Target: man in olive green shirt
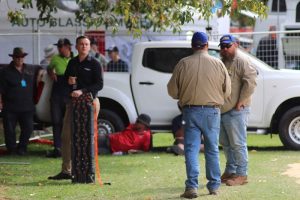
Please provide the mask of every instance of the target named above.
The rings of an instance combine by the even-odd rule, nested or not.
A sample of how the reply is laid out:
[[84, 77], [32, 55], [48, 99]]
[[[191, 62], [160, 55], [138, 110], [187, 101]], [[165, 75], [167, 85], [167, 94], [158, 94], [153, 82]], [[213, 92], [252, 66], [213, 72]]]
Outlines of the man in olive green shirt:
[[61, 135], [63, 123], [63, 120], [66, 108], [66, 104], [69, 99], [69, 95], [70, 93], [66, 78], [64, 76], [65, 71], [68, 63], [72, 56], [71, 47], [71, 42], [67, 38], [63, 38], [58, 40], [58, 41], [55, 45], [57, 46], [59, 54], [52, 57], [49, 65], [47, 71], [49, 75], [53, 81], [53, 85], [52, 89], [50, 102], [51, 106], [51, 116], [53, 129], [53, 133], [54, 149], [52, 152], [48, 152], [46, 156], [48, 157], [52, 157], [56, 158], [61, 156]]
[[222, 182], [229, 186], [242, 185], [247, 183], [248, 160], [247, 141], [247, 124], [248, 116], [250, 111], [251, 97], [256, 86], [257, 71], [251, 64], [248, 58], [237, 51], [238, 44], [235, 38], [231, 35], [225, 35], [220, 39], [221, 55], [222, 59], [227, 69], [231, 79], [231, 93], [230, 97], [225, 99], [225, 102], [221, 109], [221, 120], [220, 143], [223, 147], [224, 152], [226, 159], [226, 165], [225, 170], [221, 178]]

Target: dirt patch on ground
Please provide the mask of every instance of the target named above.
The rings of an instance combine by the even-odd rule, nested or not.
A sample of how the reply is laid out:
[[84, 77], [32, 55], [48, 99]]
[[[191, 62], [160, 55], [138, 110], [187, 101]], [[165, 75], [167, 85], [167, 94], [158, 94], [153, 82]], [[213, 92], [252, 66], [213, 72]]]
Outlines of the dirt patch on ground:
[[10, 200], [10, 198], [5, 197], [6, 188], [4, 186], [0, 185], [0, 199], [3, 200]]
[[300, 184], [300, 163], [295, 163], [293, 164], [288, 164], [288, 168], [289, 167], [283, 174], [282, 172], [282, 175], [286, 175], [290, 177], [297, 178], [296, 183]]

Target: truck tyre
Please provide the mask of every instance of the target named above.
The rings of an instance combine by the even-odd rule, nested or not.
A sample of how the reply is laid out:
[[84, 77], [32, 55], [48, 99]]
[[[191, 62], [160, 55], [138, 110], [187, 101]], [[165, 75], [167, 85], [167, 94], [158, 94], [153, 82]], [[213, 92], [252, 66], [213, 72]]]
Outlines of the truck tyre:
[[124, 123], [120, 117], [114, 112], [106, 109], [101, 109], [98, 118], [98, 133], [101, 134], [109, 134], [120, 131], [124, 129]]
[[300, 105], [296, 107], [292, 108], [285, 112], [280, 121], [279, 126], [279, 133], [280, 139], [284, 145], [285, 146], [291, 149], [298, 150], [300, 150]]

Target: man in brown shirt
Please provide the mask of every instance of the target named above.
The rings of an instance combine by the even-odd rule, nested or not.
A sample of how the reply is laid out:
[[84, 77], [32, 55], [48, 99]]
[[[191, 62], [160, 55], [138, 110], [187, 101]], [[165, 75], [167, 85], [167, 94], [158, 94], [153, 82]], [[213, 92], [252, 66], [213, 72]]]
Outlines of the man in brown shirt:
[[221, 183], [220, 178], [219, 154], [218, 145], [220, 125], [220, 106], [224, 103], [224, 99], [230, 95], [230, 79], [226, 69], [221, 60], [211, 56], [208, 53], [208, 38], [206, 34], [202, 32], [197, 32], [193, 34], [192, 43], [194, 54], [179, 61], [175, 68], [172, 76], [168, 84], [168, 89], [169, 95], [175, 99], [179, 99], [179, 103], [183, 110], [183, 122], [185, 136], [184, 139], [185, 154], [187, 178], [185, 182], [185, 192], [180, 196], [184, 198], [197, 198], [199, 167], [198, 158], [202, 134], [204, 138], [206, 165], [206, 176], [208, 180], [207, 187], [209, 194], [215, 195]]
[[221, 53], [222, 59], [227, 69], [231, 79], [231, 93], [230, 97], [226, 99], [224, 104], [221, 109], [222, 112], [221, 119], [220, 143], [223, 147], [226, 160], [226, 167], [221, 179], [222, 183], [225, 183], [230, 186], [247, 184], [248, 157], [247, 144], [247, 122], [251, 100], [252, 95], [256, 86], [257, 71], [251, 64], [248, 59], [242, 55], [237, 51], [238, 45], [235, 38], [231, 35], [224, 35], [220, 40]]

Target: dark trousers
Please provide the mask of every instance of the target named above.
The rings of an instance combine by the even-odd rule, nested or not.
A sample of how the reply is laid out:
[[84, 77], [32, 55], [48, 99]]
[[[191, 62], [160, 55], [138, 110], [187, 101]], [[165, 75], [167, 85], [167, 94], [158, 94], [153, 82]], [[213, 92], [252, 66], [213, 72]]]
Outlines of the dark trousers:
[[98, 154], [107, 154], [111, 153], [109, 141], [109, 139], [108, 135], [104, 134], [99, 134], [98, 137]]
[[51, 99], [51, 115], [53, 130], [53, 134], [54, 148], [59, 149], [61, 148], [61, 137], [62, 133], [63, 121], [66, 109], [66, 101], [63, 97], [59, 96], [52, 96]]
[[[3, 116], [3, 125], [4, 129], [5, 141], [6, 146], [9, 151], [12, 151], [17, 148], [22, 150], [26, 151], [28, 142], [31, 134], [33, 131], [33, 116], [34, 112], [33, 111], [23, 112], [16, 112], [4, 111]], [[18, 122], [21, 130], [18, 147], [17, 147], [16, 143], [16, 133], [15, 131], [17, 122]]]

